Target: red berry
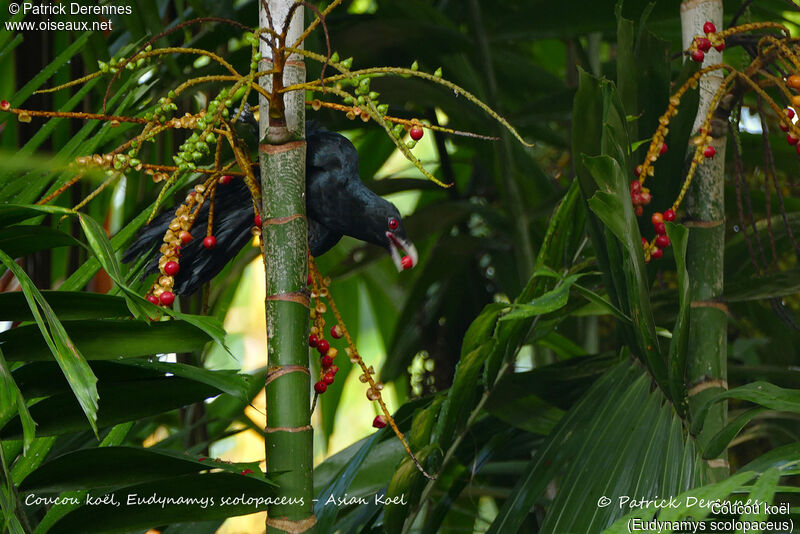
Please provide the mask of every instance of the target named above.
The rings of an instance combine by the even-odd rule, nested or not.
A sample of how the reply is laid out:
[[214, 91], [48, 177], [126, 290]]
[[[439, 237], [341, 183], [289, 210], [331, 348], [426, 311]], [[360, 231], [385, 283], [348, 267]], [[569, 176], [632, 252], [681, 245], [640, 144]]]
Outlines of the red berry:
[[308, 343], [311, 348], [312, 346], [312, 348], [317, 346], [319, 341], [317, 336], [312, 334], [309, 337]]
[[200, 462], [206, 461], [209, 458], [205, 457], [199, 457], [198, 460]]
[[706, 52], [710, 50], [711, 46], [711, 42], [709, 39], [702, 37], [696, 39], [696, 45], [698, 49], [704, 52]]
[[789, 118], [790, 119], [794, 118], [795, 114], [795, 111], [791, 108], [786, 108], [784, 111], [788, 119]]
[[190, 242], [193, 238], [193, 237], [190, 232], [186, 231], [182, 231], [179, 235], [180, 241], [184, 244], [186, 244]]
[[[642, 188], [641, 183], [639, 180], [635, 180], [630, 183], [630, 191], [632, 194], [636, 193], [640, 193]], [[641, 170], [641, 165], [636, 167], [638, 168], [637, 169]]]
[[342, 337], [343, 333], [340, 326], [337, 324], [338, 325], [333, 325], [330, 330], [330, 333], [333, 338], [338, 339]]
[[717, 52], [722, 52], [725, 48], [726, 46], [724, 42], [723, 42], [718, 45], [714, 46], [715, 50], [719, 51]]
[[256, 214], [254, 218], [254, 225], [260, 228], [262, 224], [262, 220], [260, 215], [258, 214]]
[[404, 270], [407, 270], [413, 267], [413, 260], [410, 256], [406, 255], [401, 260], [401, 265]]
[[652, 198], [651, 194], [648, 192], [642, 192], [640, 195], [642, 205], [647, 205], [651, 202]]
[[326, 373], [323, 377], [322, 381], [327, 385], [329, 385], [333, 384], [334, 380], [335, 380], [334, 375], [330, 373]]
[[247, 469], [241, 471], [240, 473], [241, 475], [245, 475], [254, 473], [255, 472], [251, 469], [247, 468]]
[[656, 246], [660, 248], [660, 249], [664, 249], [670, 245], [670, 241], [667, 235], [660, 235], [658, 237], [657, 235], [655, 242]]
[[307, 276], [307, 285], [312, 285], [313, 283], [312, 275], [309, 273]]
[[314, 389], [317, 394], [321, 394], [324, 393], [327, 389], [327, 385], [324, 381], [319, 381], [314, 385]]
[[651, 217], [651, 222], [654, 223], [652, 224], [663, 223], [664, 219], [663, 214], [659, 212], [654, 212]]
[[645, 247], [646, 248], [649, 244], [648, 240], [644, 237], [642, 236], [641, 238], [643, 247]]
[[665, 154], [668, 150], [668, 147], [666, 143], [662, 142], [662, 144], [660, 148], [660, 153], [661, 155]]
[[635, 207], [634, 211], [636, 216], [641, 216], [643, 213], [643, 207], [640, 205], [639, 205]]
[[787, 135], [786, 139], [788, 144], [793, 145], [799, 144], [798, 143], [798, 137], [795, 137], [792, 133], [788, 134]]
[[152, 294], [147, 296], [147, 300], [151, 303], [155, 305], [158, 305], [159, 303], [159, 298]]
[[674, 221], [676, 217], [674, 210], [670, 209], [668, 209], [663, 213], [663, 217], [665, 221]]
[[334, 359], [329, 356], [323, 356], [320, 361], [321, 365], [323, 369], [329, 369], [333, 364], [333, 360]]
[[781, 122], [780, 124], [779, 122], [779, 128], [784, 132], [788, 132], [790, 128], [788, 126]]
[[7, 100], [4, 100], [0, 101], [0, 110], [5, 111], [9, 110], [10, 108], [10, 104]]
[[379, 429], [384, 428], [387, 424], [387, 420], [385, 416], [383, 415], [379, 415], [375, 417], [373, 421], [372, 426]]
[[233, 177], [234, 176], [228, 175], [224, 175], [220, 178], [219, 183], [222, 185], [226, 185], [232, 181]]
[[334, 374], [332, 375], [336, 375], [337, 374], [339, 370], [338, 366], [334, 364], [333, 366], [332, 364], [328, 370], [328, 372]]
[[216, 238], [213, 236], [206, 236], [203, 241], [203, 245], [206, 249], [210, 250], [214, 248], [216, 246], [217, 242]]
[[703, 153], [706, 158], [713, 158], [716, 153], [716, 149], [712, 146], [708, 146], [704, 149]]
[[416, 141], [417, 141], [423, 137], [424, 132], [422, 128], [417, 126], [415, 126], [410, 129], [409, 134], [412, 139]]
[[663, 252], [660, 248], [655, 248], [651, 253], [651, 257], [655, 259], [659, 259], [663, 256]]
[[710, 33], [714, 33], [716, 32], [716, 28], [714, 24], [712, 22], [708, 21], [704, 24], [703, 29], [704, 33], [708, 34]]
[[[637, 165], [634, 170], [634, 173], [637, 178], [640, 176], [642, 169], [642, 165]], [[630, 184], [633, 186], [634, 181]], [[636, 183], [639, 183], [638, 180], [637, 179]], [[639, 185], [639, 190], [641, 186]]]
[[163, 306], [169, 306], [173, 304], [175, 297], [173, 293], [169, 291], [164, 291], [166, 292], [161, 293], [159, 298], [160, 302]]
[[661, 223], [654, 224], [654, 227], [656, 234], [660, 235], [664, 235], [666, 234], [666, 230], [665, 225], [662, 221]]
[[180, 268], [178, 263], [174, 261], [168, 261], [164, 266], [164, 273], [169, 276], [175, 276], [179, 272]]
[[693, 61], [700, 63], [704, 61], [705, 55], [703, 51], [699, 50], [696, 50], [692, 52], [690, 56]]
[[328, 341], [324, 339], [319, 339], [317, 343], [316, 347], [319, 353], [323, 356], [327, 353], [330, 347], [330, 345]]

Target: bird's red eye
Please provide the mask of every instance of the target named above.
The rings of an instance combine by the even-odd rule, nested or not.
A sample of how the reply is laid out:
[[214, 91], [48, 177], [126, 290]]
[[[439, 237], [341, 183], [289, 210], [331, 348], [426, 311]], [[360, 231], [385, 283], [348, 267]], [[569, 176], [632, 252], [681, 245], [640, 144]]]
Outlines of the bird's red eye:
[[395, 230], [399, 227], [399, 223], [397, 219], [393, 218], [389, 218], [388, 225], [391, 230]]

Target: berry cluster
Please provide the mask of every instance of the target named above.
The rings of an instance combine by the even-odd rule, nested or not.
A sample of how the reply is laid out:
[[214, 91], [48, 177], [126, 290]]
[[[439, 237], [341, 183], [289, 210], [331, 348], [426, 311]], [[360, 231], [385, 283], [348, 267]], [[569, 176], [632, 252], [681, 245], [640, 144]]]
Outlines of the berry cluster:
[[[786, 139], [787, 143], [796, 147], [796, 151], [800, 156], [800, 139], [794, 134], [790, 132], [790, 126], [782, 121], [779, 126], [782, 131], [787, 132]], [[787, 80], [787, 86], [793, 89], [800, 89], [800, 76], [796, 75], [790, 75]], [[786, 108], [784, 111], [787, 121], [791, 123], [795, 116], [795, 111], [791, 108]], [[796, 106], [800, 106], [800, 95], [796, 95], [792, 97], [792, 105]]]
[[712, 47], [721, 53], [726, 47], [724, 37], [718, 35], [715, 25], [709, 21], [703, 25], [703, 30], [706, 36], [704, 37], [699, 36], [695, 38], [691, 47], [688, 52], [691, 59], [696, 62], [701, 63], [705, 60], [705, 55]]
[[[309, 286], [314, 286], [311, 296], [316, 302], [310, 313], [313, 324], [311, 328], [308, 343], [310, 348], [315, 348], [320, 356], [321, 377], [314, 385], [314, 389], [317, 394], [325, 393], [328, 387], [334, 383], [335, 377], [339, 370], [338, 366], [333, 363], [338, 353], [338, 349], [331, 346], [329, 341], [324, 338], [326, 305], [321, 299], [329, 295], [330, 278], [324, 278], [317, 283], [309, 273], [307, 282]], [[340, 339], [343, 335], [343, 330], [339, 324], [335, 324], [330, 329], [330, 336], [334, 339]]]
[[320, 363], [321, 371], [319, 380], [314, 384], [314, 389], [317, 394], [321, 394], [325, 392], [328, 386], [332, 384], [339, 369], [334, 363], [339, 350], [329, 344], [331, 343], [323, 337], [326, 328], [324, 315], [328, 311], [328, 307], [322, 299], [327, 300], [335, 317], [336, 323], [330, 327], [329, 332], [332, 339], [337, 339], [345, 338], [347, 345], [344, 350], [351, 362], [361, 367], [362, 373], [359, 377], [360, 383], [369, 384], [366, 395], [369, 400], [378, 402], [385, 414], [376, 416], [372, 423], [375, 428], [384, 428], [390, 420], [381, 393], [384, 388], [383, 384], [374, 380], [375, 369], [371, 366], [367, 366], [361, 358], [347, 330], [329, 291], [330, 277], [322, 278], [312, 260], [309, 259], [309, 273], [307, 282], [311, 289], [311, 297], [314, 302], [310, 314], [313, 324], [310, 330], [309, 341], [309, 346], [317, 349], [320, 355]]
[[[188, 244], [195, 238], [190, 231], [198, 214], [206, 200], [213, 202], [213, 198], [216, 187], [220, 184], [225, 185], [230, 183], [233, 178], [230, 174], [210, 179], [208, 185], [198, 184], [186, 197], [184, 203], [179, 206], [164, 236], [162, 245], [159, 250], [161, 254], [158, 263], [160, 274], [146, 296], [147, 300], [155, 305], [170, 306], [174, 303], [175, 296], [172, 290], [175, 276], [180, 272], [181, 247]], [[217, 246], [217, 238], [211, 233], [213, 222], [210, 212], [207, 234], [201, 243], [206, 250], [211, 250]], [[251, 231], [255, 235], [260, 235], [261, 217], [257, 213], [254, 218], [254, 226]]]

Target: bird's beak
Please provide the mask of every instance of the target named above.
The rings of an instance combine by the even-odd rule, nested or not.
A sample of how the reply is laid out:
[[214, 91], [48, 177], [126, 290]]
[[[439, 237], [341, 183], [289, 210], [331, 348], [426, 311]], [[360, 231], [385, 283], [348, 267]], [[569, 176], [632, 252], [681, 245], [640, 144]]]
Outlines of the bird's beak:
[[384, 233], [389, 241], [391, 257], [396, 267], [399, 272], [404, 270], [413, 268], [418, 262], [418, 254], [414, 245], [409, 241], [400, 238], [391, 232], [387, 231]]

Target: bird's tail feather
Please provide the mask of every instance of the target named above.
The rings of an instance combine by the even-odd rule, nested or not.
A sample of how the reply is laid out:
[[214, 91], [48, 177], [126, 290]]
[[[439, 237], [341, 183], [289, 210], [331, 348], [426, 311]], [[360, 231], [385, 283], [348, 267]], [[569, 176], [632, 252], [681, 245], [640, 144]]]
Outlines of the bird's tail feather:
[[[180, 270], [175, 277], [173, 291], [180, 295], [189, 295], [193, 293], [219, 273], [225, 266], [252, 238], [251, 229], [254, 225], [254, 212], [249, 190], [241, 179], [234, 179], [231, 183], [217, 186], [212, 233], [216, 239], [216, 246], [210, 250], [203, 247], [203, 240], [206, 235], [209, 215], [208, 203], [204, 204], [196, 218], [191, 231], [193, 239], [181, 248], [179, 262]], [[158, 271], [159, 246], [178, 208], [174, 207], [156, 218], [140, 233], [136, 240], [123, 255], [123, 261], [128, 262], [142, 255], [147, 255], [150, 259], [145, 270], [145, 276]]]

